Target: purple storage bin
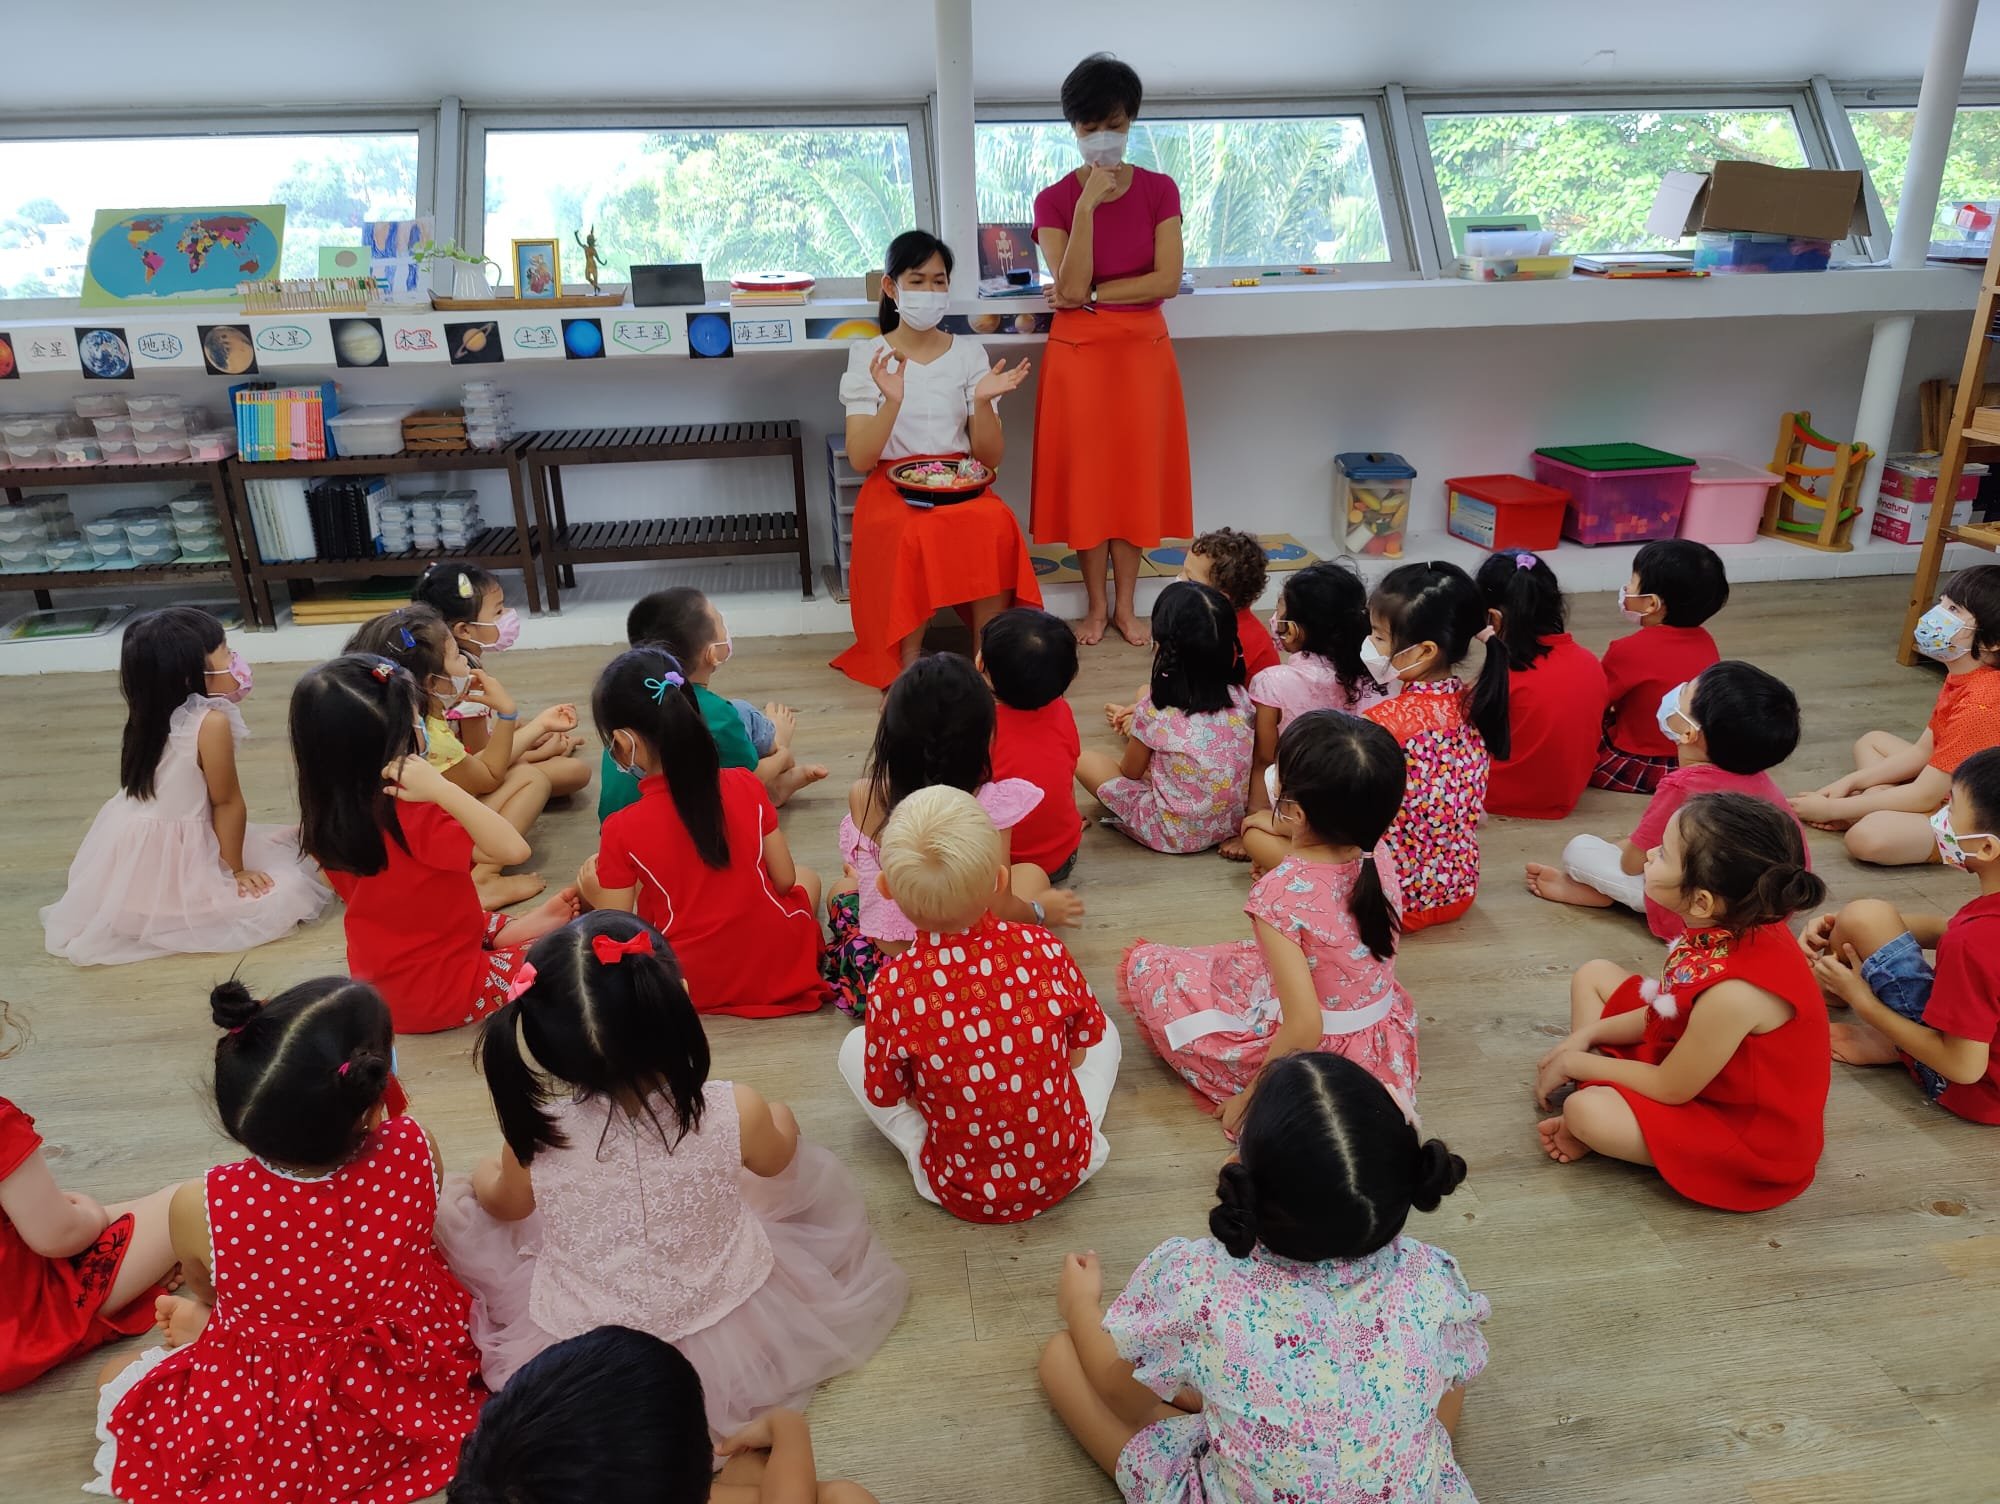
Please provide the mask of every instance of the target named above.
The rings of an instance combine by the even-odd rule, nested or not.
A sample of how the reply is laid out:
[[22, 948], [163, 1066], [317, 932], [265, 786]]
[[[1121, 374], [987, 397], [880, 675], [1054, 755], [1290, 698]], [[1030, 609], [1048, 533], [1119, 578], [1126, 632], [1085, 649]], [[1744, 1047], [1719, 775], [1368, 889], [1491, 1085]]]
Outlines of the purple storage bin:
[[1534, 457], [1534, 476], [1538, 482], [1570, 492], [1571, 500], [1565, 512], [1562, 537], [1586, 545], [1642, 542], [1675, 537], [1695, 466], [1688, 465], [1591, 471], [1538, 453]]

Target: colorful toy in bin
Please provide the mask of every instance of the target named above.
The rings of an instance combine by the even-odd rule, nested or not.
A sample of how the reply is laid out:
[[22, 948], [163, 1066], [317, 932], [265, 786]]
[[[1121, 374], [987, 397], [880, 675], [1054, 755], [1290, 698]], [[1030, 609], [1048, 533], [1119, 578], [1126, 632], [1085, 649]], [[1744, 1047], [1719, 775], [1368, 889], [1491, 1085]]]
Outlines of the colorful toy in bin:
[[1336, 456], [1336, 511], [1341, 520], [1340, 534], [1346, 553], [1356, 556], [1402, 557], [1413, 483], [1417, 472], [1398, 454], [1383, 452], [1343, 452]]
[[[1760, 534], [1827, 552], [1850, 552], [1852, 526], [1859, 514], [1861, 484], [1873, 452], [1865, 443], [1832, 441], [1813, 430], [1808, 410], [1784, 414], [1771, 468], [1783, 477], [1767, 500]], [[1817, 453], [1830, 455], [1832, 463], [1817, 467], [1806, 462]]]
[[1543, 553], [1559, 545], [1565, 510], [1571, 499], [1567, 491], [1516, 475], [1500, 474], [1447, 479], [1447, 524], [1450, 534], [1492, 551], [1516, 549]]
[[1566, 490], [1572, 497], [1562, 525], [1562, 537], [1587, 545], [1642, 542], [1675, 537], [1696, 461], [1633, 442], [1541, 448], [1533, 456], [1536, 480]]

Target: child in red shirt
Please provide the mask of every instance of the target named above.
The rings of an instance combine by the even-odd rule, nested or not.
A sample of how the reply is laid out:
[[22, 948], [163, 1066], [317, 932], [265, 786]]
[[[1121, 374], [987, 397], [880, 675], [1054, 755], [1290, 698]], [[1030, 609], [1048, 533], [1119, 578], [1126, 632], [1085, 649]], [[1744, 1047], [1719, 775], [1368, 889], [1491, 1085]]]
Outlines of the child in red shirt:
[[1519, 551], [1491, 554], [1474, 577], [1490, 613], [1498, 613], [1497, 633], [1509, 656], [1510, 757], [1493, 763], [1484, 806], [1489, 813], [1530, 819], [1557, 820], [1570, 815], [1596, 767], [1607, 691], [1605, 671], [1595, 656], [1566, 631], [1566, 603], [1553, 570], [1534, 553]]
[[[1953, 778], [1950, 803], [1933, 821], [1944, 860], [1969, 872], [1979, 881], [1980, 893], [1947, 922], [1941, 915], [1903, 912], [1882, 900], [1858, 900], [1815, 920], [1804, 935], [1806, 946], [1817, 956], [1814, 973], [1832, 1002], [1852, 1007], [1855, 1022], [1832, 1027], [1832, 1058], [1854, 1066], [1903, 1064], [1929, 1099], [1961, 1119], [2000, 1125], [2000, 934], [2000, 749], [1986, 749], [1965, 760]], [[1923, 959], [1925, 949], [1935, 951], [1935, 966]]]
[[1074, 776], [1081, 749], [1079, 732], [1065, 695], [1078, 670], [1075, 632], [1062, 619], [1038, 608], [1016, 607], [990, 618], [981, 631], [977, 664], [994, 691], [996, 722], [992, 751], [992, 779], [1023, 779], [1041, 789], [1043, 797], [1012, 829], [1012, 860], [1041, 867], [1055, 887], [1066, 885], [1074, 869], [1084, 825], [1074, 798]]
[[1982, 565], [1960, 571], [1915, 626], [1916, 651], [1944, 665], [1945, 679], [1925, 731], [1912, 743], [1884, 730], [1870, 730], [1853, 745], [1857, 771], [1814, 791], [1793, 796], [1792, 804], [1805, 822], [1823, 830], [1844, 830], [1847, 849], [1857, 860], [1882, 865], [1916, 865], [1939, 860], [1928, 819], [1949, 800], [1951, 780], [1959, 765], [1974, 752], [2000, 744], [2000, 566]]
[[1643, 629], [1610, 643], [1602, 658], [1608, 701], [1603, 720], [1598, 761], [1589, 786], [1618, 792], [1651, 794], [1677, 764], [1673, 743], [1657, 728], [1656, 709], [1669, 689], [1694, 679], [1720, 659], [1717, 646], [1703, 624], [1726, 605], [1729, 589], [1722, 562], [1712, 549], [1690, 540], [1670, 539], [1646, 543], [1635, 556], [1630, 581], [1619, 591], [1620, 612]]
[[1111, 1149], [1101, 1130], [1120, 1055], [1119, 1038], [1062, 943], [1042, 927], [996, 920], [988, 910], [1009, 880], [1007, 853], [989, 817], [970, 794], [937, 784], [902, 800], [882, 832], [880, 885], [919, 929], [912, 947], [884, 963], [873, 984], [865, 1025], [851, 1032], [840, 1050], [840, 1071], [872, 1120], [907, 1157], [919, 1194], [968, 1222], [1023, 1222], [1053, 1207], [1105, 1163]]
[[319, 666], [297, 682], [291, 703], [290, 728], [301, 806], [301, 843], [346, 905], [347, 971], [374, 985], [388, 1003], [399, 1033], [432, 1032], [473, 1022], [503, 1005], [520, 948], [567, 922], [576, 912], [576, 891], [569, 888], [519, 918], [484, 912], [471, 872], [474, 846], [504, 865], [528, 859], [529, 845], [506, 817], [450, 781], [426, 759], [422, 700], [412, 675], [386, 658], [352, 653]]
[[1561, 865], [1527, 864], [1527, 886], [1538, 898], [1585, 907], [1609, 907], [1615, 903], [1645, 913], [1654, 936], [1675, 939], [1684, 928], [1679, 915], [1647, 894], [1643, 876], [1649, 852], [1658, 846], [1673, 815], [1690, 799], [1708, 793], [1737, 793], [1764, 800], [1790, 813], [1790, 805], [1769, 772], [1796, 749], [1800, 734], [1800, 713], [1795, 694], [1781, 680], [1745, 662], [1725, 661], [1712, 666], [1691, 683], [1674, 687], [1657, 709], [1659, 728], [1676, 745], [1678, 766], [1661, 781], [1631, 837], [1615, 844], [1589, 834], [1575, 836], [1564, 849]]
[[593, 695], [593, 714], [614, 764], [638, 780], [640, 800], [611, 814], [601, 826], [599, 851], [579, 871], [578, 890], [591, 908], [635, 912], [670, 941], [696, 1009], [762, 1019], [815, 1010], [830, 992], [820, 977], [819, 878], [794, 860], [778, 827], [774, 801], [754, 769], [720, 766], [718, 750], [678, 659], [655, 644], [623, 652], [602, 672]]

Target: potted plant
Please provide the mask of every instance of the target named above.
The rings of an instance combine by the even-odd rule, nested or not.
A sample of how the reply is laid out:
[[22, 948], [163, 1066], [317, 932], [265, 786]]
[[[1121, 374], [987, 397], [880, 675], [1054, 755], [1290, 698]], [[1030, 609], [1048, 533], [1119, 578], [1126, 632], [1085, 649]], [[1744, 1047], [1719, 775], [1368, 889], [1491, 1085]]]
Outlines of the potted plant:
[[489, 266], [496, 275], [502, 269], [491, 258], [462, 248], [455, 240], [425, 242], [412, 253], [412, 259], [429, 271], [434, 295], [468, 300], [491, 299], [496, 296], [494, 281], [486, 270]]

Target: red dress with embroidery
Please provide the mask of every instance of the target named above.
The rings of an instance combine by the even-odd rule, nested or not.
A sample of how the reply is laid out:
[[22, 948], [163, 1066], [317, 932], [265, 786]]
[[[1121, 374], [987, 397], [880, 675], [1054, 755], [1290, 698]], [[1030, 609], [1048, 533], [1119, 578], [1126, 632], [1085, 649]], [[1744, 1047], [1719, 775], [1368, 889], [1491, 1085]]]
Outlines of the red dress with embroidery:
[[[115, 1339], [147, 1331], [154, 1322], [153, 1302], [163, 1289], [150, 1289], [118, 1313], [101, 1309], [129, 1247], [135, 1221], [129, 1213], [117, 1219], [89, 1246], [71, 1257], [53, 1258], [34, 1252], [8, 1218], [0, 1211], [0, 1393], [18, 1388], [65, 1360]], [[42, 1146], [32, 1118], [0, 1097], [0, 1183], [15, 1174]]]
[[1614, 993], [1605, 1010], [1608, 1016], [1648, 1008], [1645, 1036], [1636, 1044], [1600, 1047], [1602, 1054], [1658, 1065], [1686, 1031], [1688, 1019], [1706, 990], [1725, 980], [1747, 981], [1779, 998], [1794, 1010], [1793, 1019], [1768, 1033], [1747, 1035], [1710, 1083], [1690, 1102], [1672, 1106], [1615, 1083], [1634, 1113], [1647, 1146], [1664, 1179], [1681, 1194], [1707, 1205], [1738, 1212], [1767, 1209], [1796, 1197], [1810, 1185], [1823, 1148], [1825, 1108], [1830, 1084], [1830, 1038], [1825, 1003], [1801, 947], [1783, 924], [1771, 924], [1737, 935], [1723, 929], [1688, 930], [1671, 944], [1658, 985], [1634, 975]]
[[470, 1298], [447, 1267], [432, 1238], [438, 1198], [431, 1149], [415, 1119], [396, 1115], [377, 1128], [357, 1156], [332, 1176], [302, 1181], [248, 1159], [208, 1171], [205, 1190], [217, 1304], [200, 1337], [166, 1355], [119, 1400], [107, 1423], [116, 1446], [111, 1491], [129, 1504], [190, 1500], [205, 1504], [408, 1504], [442, 1490], [455, 1471], [462, 1442], [475, 1427], [484, 1395], [469, 1329]]
[[1371, 704], [1359, 713], [1393, 733], [1405, 752], [1408, 776], [1404, 803], [1384, 839], [1394, 856], [1403, 894], [1402, 922], [1405, 933], [1456, 919], [1470, 909], [1476, 895], [1479, 871], [1478, 825], [1484, 811], [1491, 759], [1481, 734], [1465, 717], [1466, 685], [1452, 677], [1406, 685], [1394, 698]]

